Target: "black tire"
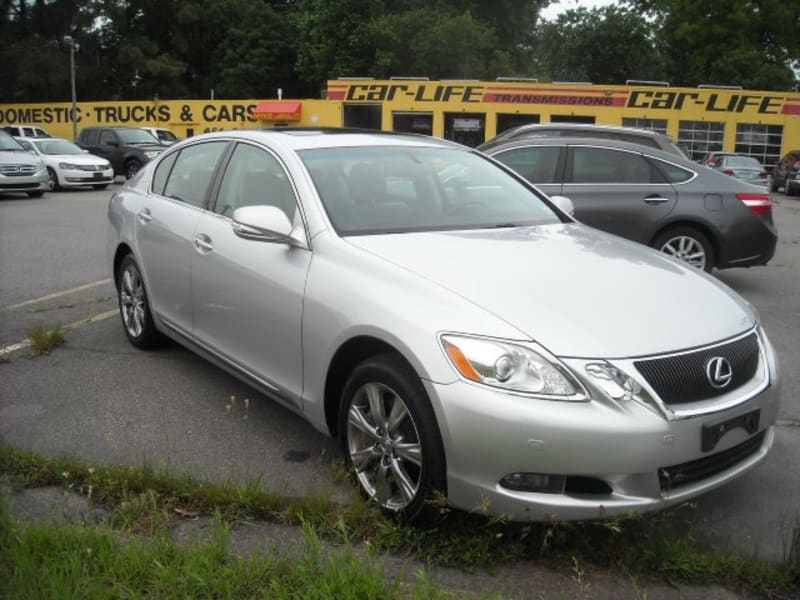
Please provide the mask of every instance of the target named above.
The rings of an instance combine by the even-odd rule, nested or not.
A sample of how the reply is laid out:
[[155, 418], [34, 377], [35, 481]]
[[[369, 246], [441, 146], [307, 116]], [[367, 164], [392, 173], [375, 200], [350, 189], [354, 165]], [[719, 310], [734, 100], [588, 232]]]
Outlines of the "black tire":
[[30, 192], [26, 192], [27, 196], [31, 198], [39, 198], [43, 196], [45, 192], [43, 191], [34, 191]]
[[92, 188], [95, 190], [101, 191], [106, 189], [108, 186], [108, 184], [99, 184], [95, 185], [92, 185]]
[[770, 180], [769, 187], [771, 192], [778, 192], [779, 188], [779, 187], [772, 176], [770, 176]]
[[150, 310], [148, 297], [140, 270], [132, 255], [128, 254], [122, 260], [116, 276], [119, 308], [124, 331], [130, 342], [135, 346], [141, 349], [148, 349], [162, 346], [166, 338], [155, 327]]
[[366, 359], [356, 367], [344, 385], [339, 414], [339, 432], [347, 470], [353, 469], [362, 493], [371, 501], [375, 501], [388, 516], [417, 524], [429, 523], [440, 511], [439, 503], [445, 498], [446, 482], [445, 456], [437, 422], [427, 394], [418, 376], [408, 364], [397, 355], [385, 354]]
[[787, 178], [787, 181], [785, 187], [785, 192], [787, 196], [791, 196], [800, 195], [800, 189], [795, 189], [797, 188], [792, 187]]
[[135, 159], [131, 159], [125, 163], [124, 170], [124, 175], [126, 180], [131, 178], [135, 176], [142, 167], [142, 163]]
[[50, 181], [50, 189], [53, 191], [59, 190], [61, 186], [60, 186], [57, 175], [54, 169], [48, 166], [47, 170]]
[[715, 258], [714, 249], [708, 238], [698, 230], [691, 227], [676, 227], [666, 230], [656, 236], [650, 246], [666, 254], [677, 258], [690, 265], [701, 269], [709, 273], [715, 265]]

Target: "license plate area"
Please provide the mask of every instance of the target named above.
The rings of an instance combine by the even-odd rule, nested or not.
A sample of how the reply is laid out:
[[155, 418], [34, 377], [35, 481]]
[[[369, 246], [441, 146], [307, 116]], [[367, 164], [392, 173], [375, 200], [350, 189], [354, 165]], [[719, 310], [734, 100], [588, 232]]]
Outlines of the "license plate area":
[[738, 428], [742, 428], [749, 434], [753, 434], [757, 432], [759, 428], [760, 418], [760, 409], [759, 409], [722, 421], [715, 423], [704, 424], [702, 428], [702, 443], [701, 448], [703, 452], [708, 452], [714, 449], [722, 437], [729, 431]]

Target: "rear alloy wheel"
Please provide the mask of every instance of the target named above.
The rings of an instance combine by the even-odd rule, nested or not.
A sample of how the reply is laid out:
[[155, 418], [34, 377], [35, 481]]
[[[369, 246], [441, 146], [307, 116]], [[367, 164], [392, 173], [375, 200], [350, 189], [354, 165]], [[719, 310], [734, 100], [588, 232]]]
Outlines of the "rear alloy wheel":
[[426, 393], [419, 378], [407, 364], [397, 356], [388, 354], [366, 360], [355, 369], [345, 386], [340, 415], [340, 433], [347, 466], [353, 469], [362, 491], [369, 499], [375, 502], [389, 515], [420, 523], [435, 515], [436, 511], [432, 501], [445, 489], [444, 452], [435, 417]]
[[139, 161], [134, 159], [129, 161], [125, 164], [124, 173], [126, 179], [130, 179], [136, 175], [142, 166]]
[[714, 265], [714, 253], [711, 244], [704, 234], [695, 229], [687, 227], [669, 229], [659, 235], [653, 242], [652, 246], [662, 252], [706, 272], [710, 272]]
[[159, 346], [163, 340], [163, 336], [156, 328], [153, 322], [148, 301], [148, 298], [140, 271], [132, 255], [128, 254], [122, 259], [117, 278], [117, 284], [119, 305], [122, 322], [126, 335], [131, 343], [138, 348], [145, 349]]
[[58, 180], [57, 175], [53, 168], [49, 167], [48, 166], [47, 170], [49, 181], [49, 190], [54, 191], [59, 189], [60, 187]]

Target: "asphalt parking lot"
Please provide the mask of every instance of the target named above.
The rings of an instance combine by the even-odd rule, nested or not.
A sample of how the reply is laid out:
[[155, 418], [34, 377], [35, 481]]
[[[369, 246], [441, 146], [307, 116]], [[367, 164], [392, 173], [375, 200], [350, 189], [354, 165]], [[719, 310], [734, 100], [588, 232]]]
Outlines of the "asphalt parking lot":
[[[0, 197], [0, 442], [50, 455], [70, 455], [93, 464], [153, 465], [211, 480], [258, 481], [265, 489], [291, 496], [330, 494], [338, 501], [346, 501], [354, 491], [336, 480], [329, 465], [340, 456], [338, 447], [299, 418], [178, 345], [145, 354], [129, 345], [120, 326], [105, 248], [107, 203], [116, 186], [104, 191], [55, 191], [38, 200], [12, 195]], [[782, 402], [774, 449], [766, 461], [744, 477], [699, 499], [686, 509], [688, 516], [709, 538], [745, 554], [776, 558], [783, 553], [795, 526], [800, 528], [800, 474], [800, 370], [796, 354], [800, 339], [800, 199], [775, 194], [774, 216], [781, 236], [777, 253], [770, 266], [719, 272], [717, 276], [757, 306], [781, 362]], [[67, 327], [65, 345], [44, 356], [33, 358], [25, 342], [29, 329], [38, 324], [50, 329], [58, 323]]]

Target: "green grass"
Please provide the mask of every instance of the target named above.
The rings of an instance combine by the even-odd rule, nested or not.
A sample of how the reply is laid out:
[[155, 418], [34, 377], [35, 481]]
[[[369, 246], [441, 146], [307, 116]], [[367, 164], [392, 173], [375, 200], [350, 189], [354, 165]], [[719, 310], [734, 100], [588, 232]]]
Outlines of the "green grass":
[[784, 560], [774, 561], [736, 557], [697, 538], [684, 514], [687, 508], [626, 519], [600, 522], [514, 524], [442, 508], [438, 523], [427, 529], [411, 527], [386, 519], [370, 505], [358, 499], [348, 506], [339, 506], [324, 496], [301, 500], [291, 500], [263, 492], [258, 482], [243, 487], [231, 484], [211, 484], [146, 468], [112, 467], [89, 468], [73, 460], [46, 458], [0, 445], [0, 473], [13, 486], [36, 486], [56, 484], [75, 490], [114, 510], [110, 525], [121, 530], [153, 536], [168, 528], [177, 511], [219, 515], [223, 522], [231, 525], [243, 520], [262, 519], [310, 527], [318, 536], [339, 543], [366, 543], [375, 550], [410, 556], [435, 565], [455, 566], [468, 570], [480, 567], [491, 567], [521, 559], [536, 559], [565, 574], [572, 574], [577, 566], [611, 569], [629, 576], [655, 578], [674, 584], [719, 584], [761, 596], [790, 596], [800, 591], [800, 529], [795, 522], [793, 545]]
[[36, 356], [49, 353], [54, 348], [66, 342], [63, 327], [59, 324], [55, 326], [52, 330], [47, 330], [42, 324], [37, 324], [29, 330], [28, 337], [30, 341], [33, 352]]
[[147, 539], [122, 537], [106, 527], [89, 528], [72, 525], [56, 526], [49, 524], [21, 525], [10, 518], [5, 507], [0, 507], [0, 597], [11, 599], [66, 598], [203, 598], [349, 599], [446, 598], [447, 594], [431, 586], [424, 574], [411, 589], [388, 578], [377, 561], [359, 557], [350, 549], [326, 556], [320, 551], [321, 545], [312, 528], [305, 528], [306, 546], [304, 557], [293, 560], [269, 554], [256, 555], [246, 559], [235, 557], [228, 549], [228, 527], [217, 518], [211, 537], [187, 547], [180, 546], [163, 534]]

